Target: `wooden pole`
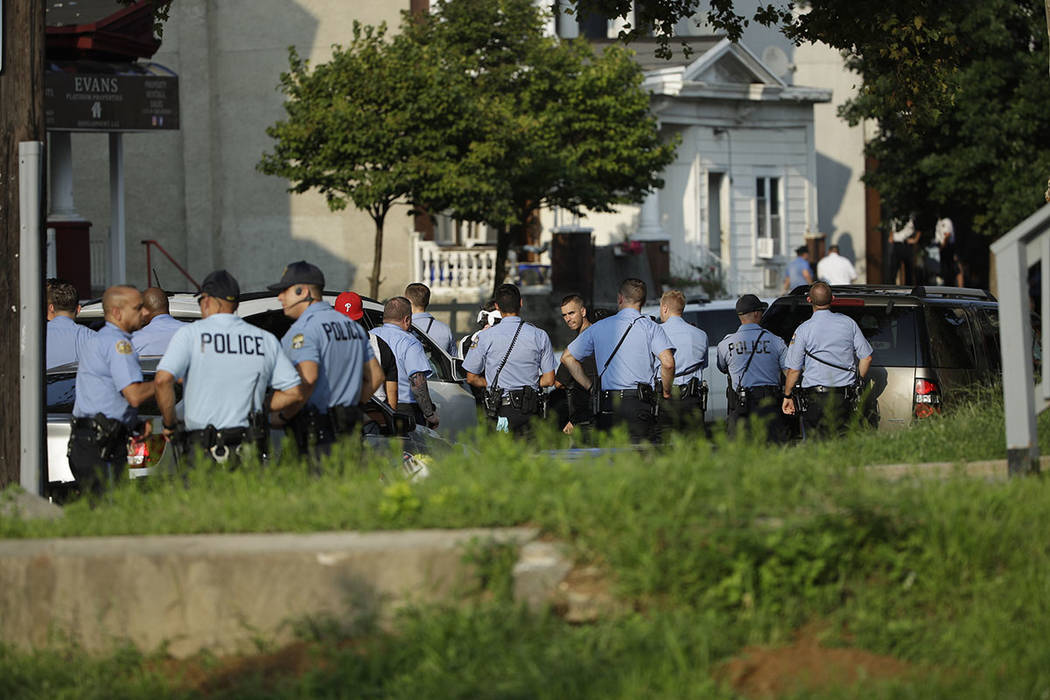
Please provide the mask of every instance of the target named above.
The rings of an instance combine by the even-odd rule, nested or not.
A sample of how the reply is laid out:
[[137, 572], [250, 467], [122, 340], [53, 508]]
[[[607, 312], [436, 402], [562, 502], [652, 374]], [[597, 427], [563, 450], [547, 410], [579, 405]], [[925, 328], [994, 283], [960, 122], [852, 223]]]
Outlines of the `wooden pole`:
[[45, 129], [43, 103], [45, 42], [44, 0], [2, 0], [2, 72], [0, 76], [0, 488], [20, 481], [20, 400], [19, 391], [20, 357], [18, 301], [19, 297], [19, 143], [26, 141], [45, 141]]

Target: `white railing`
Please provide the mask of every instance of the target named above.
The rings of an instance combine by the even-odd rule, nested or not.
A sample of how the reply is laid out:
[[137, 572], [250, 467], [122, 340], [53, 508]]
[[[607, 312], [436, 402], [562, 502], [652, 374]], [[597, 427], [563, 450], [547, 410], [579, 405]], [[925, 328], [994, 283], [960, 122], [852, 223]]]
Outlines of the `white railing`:
[[103, 288], [107, 286], [107, 271], [108, 245], [106, 240], [91, 239], [89, 243], [90, 261], [90, 279], [92, 288]]
[[413, 233], [412, 238], [413, 262], [413, 281], [422, 282], [431, 288], [432, 292], [455, 291], [487, 292], [492, 289], [496, 257], [496, 247], [492, 245], [466, 247], [450, 246], [443, 246], [431, 241], [423, 240], [419, 233]]
[[1036, 415], [1050, 407], [1050, 386], [1044, 364], [1041, 384], [1035, 385], [1029, 291], [1028, 267], [1039, 262], [1041, 273], [1041, 310], [1042, 358], [1050, 357], [1050, 244], [1050, 205], [1046, 205], [990, 246], [995, 256], [997, 274], [1004, 404], [1008, 471], [1012, 474], [1039, 472], [1039, 451], [1036, 429]]

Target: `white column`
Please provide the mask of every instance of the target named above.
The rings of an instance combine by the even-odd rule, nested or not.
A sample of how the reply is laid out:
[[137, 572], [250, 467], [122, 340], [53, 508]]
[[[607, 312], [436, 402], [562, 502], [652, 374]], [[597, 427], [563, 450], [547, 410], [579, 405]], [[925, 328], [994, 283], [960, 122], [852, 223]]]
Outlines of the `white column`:
[[660, 210], [659, 191], [655, 190], [647, 194], [641, 206], [639, 227], [633, 238], [640, 240], [667, 240], [667, 236], [664, 232], [660, 223]]
[[124, 284], [126, 280], [126, 253], [125, 206], [122, 133], [109, 133], [109, 166], [110, 178], [111, 220], [109, 236], [110, 276], [109, 284]]
[[50, 131], [49, 135], [50, 139], [50, 165], [49, 174], [50, 206], [49, 219], [66, 220], [81, 220], [75, 209], [73, 182], [71, 133], [63, 131]]

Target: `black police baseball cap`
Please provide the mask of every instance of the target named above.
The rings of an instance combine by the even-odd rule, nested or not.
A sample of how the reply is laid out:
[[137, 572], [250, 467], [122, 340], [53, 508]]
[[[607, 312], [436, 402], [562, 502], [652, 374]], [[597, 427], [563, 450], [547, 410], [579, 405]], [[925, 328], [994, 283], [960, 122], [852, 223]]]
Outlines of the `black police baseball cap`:
[[239, 285], [235, 278], [225, 270], [217, 270], [208, 274], [205, 278], [200, 288], [200, 292], [197, 296], [199, 297], [205, 294], [216, 298], [235, 303], [239, 301], [240, 292]]
[[267, 287], [271, 291], [280, 292], [296, 284], [317, 286], [323, 288], [325, 284], [325, 279], [321, 270], [316, 266], [304, 261], [299, 261], [290, 264], [285, 268], [280, 281]]
[[755, 294], [745, 294], [739, 298], [736, 304], [736, 313], [740, 315], [759, 311], [763, 311], [768, 308], [768, 303], [761, 301]]

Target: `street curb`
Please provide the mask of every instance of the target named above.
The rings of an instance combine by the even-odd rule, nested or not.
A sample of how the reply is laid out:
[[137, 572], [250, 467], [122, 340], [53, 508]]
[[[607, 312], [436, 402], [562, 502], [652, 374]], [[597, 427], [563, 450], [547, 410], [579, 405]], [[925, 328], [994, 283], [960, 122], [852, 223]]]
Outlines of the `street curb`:
[[[995, 480], [1006, 480], [1009, 476], [1006, 459], [967, 462], [936, 462], [909, 464], [870, 465], [865, 468], [892, 480], [897, 480], [908, 477], [942, 478], [958, 474], [973, 477], [980, 477]], [[1050, 469], [1050, 456], [1042, 456], [1039, 460], [1041, 470]]]

